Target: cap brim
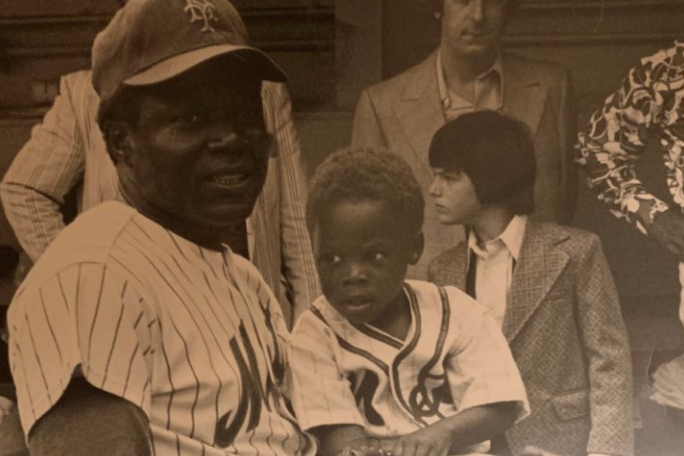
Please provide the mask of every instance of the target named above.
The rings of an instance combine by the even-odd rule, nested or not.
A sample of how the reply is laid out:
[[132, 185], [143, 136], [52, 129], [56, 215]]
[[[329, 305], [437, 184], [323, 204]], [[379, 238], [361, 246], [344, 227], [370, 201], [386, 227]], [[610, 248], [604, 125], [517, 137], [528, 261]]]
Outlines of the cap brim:
[[172, 78], [210, 59], [227, 54], [233, 55], [250, 64], [256, 76], [264, 80], [279, 82], [285, 82], [287, 77], [283, 70], [263, 52], [253, 47], [223, 44], [199, 48], [164, 60], [127, 79], [123, 83], [127, 85], [139, 86], [159, 83]]

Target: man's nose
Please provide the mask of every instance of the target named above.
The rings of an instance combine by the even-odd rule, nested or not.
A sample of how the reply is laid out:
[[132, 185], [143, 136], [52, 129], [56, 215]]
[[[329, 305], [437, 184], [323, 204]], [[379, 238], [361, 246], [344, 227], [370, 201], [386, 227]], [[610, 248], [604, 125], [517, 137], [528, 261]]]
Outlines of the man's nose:
[[470, 16], [473, 21], [478, 22], [482, 22], [485, 17], [485, 7], [484, 3], [489, 0], [472, 0], [470, 3]]
[[209, 137], [208, 144], [210, 149], [217, 150], [235, 147], [240, 141], [244, 140], [244, 134], [241, 134], [239, 130], [235, 126], [230, 123], [216, 121], [209, 127]]

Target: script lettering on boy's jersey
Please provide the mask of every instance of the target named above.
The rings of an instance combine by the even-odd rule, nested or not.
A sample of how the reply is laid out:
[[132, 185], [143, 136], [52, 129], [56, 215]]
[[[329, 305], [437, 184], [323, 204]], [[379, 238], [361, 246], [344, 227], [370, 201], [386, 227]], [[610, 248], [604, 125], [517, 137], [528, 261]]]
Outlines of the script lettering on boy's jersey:
[[453, 403], [453, 399], [446, 379], [440, 386], [430, 389], [426, 382], [426, 378], [419, 378], [419, 383], [411, 391], [408, 402], [413, 415], [418, 419], [434, 416], [439, 413], [439, 407], [441, 403]]
[[363, 412], [368, 422], [373, 425], [378, 426], [384, 426], [385, 423], [382, 417], [372, 405], [372, 399], [379, 386], [379, 378], [375, 372], [367, 370], [364, 373], [361, 383], [356, 388], [357, 378], [353, 373], [349, 375], [349, 380], [354, 390], [354, 396], [357, 404]]
[[240, 345], [235, 337], [230, 340], [230, 348], [239, 368], [241, 389], [240, 398], [237, 410], [226, 413], [219, 420], [215, 429], [214, 441], [217, 446], [223, 448], [227, 447], [233, 443], [236, 437], [247, 421], [247, 432], [253, 430], [259, 423], [263, 406], [270, 411], [270, 397], [278, 397], [278, 391], [269, 373], [264, 386], [261, 381], [258, 363], [255, 351], [242, 323], [239, 328], [239, 336], [245, 351], [247, 359], [243, 356]]

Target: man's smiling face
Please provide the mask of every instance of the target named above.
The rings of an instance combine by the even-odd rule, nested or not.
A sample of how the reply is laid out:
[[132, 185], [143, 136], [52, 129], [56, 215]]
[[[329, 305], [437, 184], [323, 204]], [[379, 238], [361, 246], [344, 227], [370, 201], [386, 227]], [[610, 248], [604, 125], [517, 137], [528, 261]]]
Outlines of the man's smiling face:
[[143, 202], [142, 213], [148, 208], [154, 213], [204, 234], [208, 230], [218, 230], [243, 222], [251, 212], [265, 180], [270, 142], [264, 123], [260, 91], [262, 82], [245, 71], [237, 71], [227, 64], [228, 60], [219, 58], [201, 65], [176, 78], [145, 91], [139, 105], [137, 124], [128, 130], [128, 142], [130, 149], [124, 166], [128, 167], [133, 181], [126, 191], [136, 193], [134, 200]]

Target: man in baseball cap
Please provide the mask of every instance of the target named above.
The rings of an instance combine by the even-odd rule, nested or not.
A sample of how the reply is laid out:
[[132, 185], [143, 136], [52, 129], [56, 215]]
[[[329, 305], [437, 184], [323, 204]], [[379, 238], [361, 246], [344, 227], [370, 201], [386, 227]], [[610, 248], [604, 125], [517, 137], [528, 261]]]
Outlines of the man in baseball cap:
[[288, 335], [281, 309], [260, 275], [248, 261], [233, 253], [228, 235], [249, 216], [265, 179], [271, 140], [265, 129], [260, 93], [262, 80], [284, 80], [284, 74], [264, 53], [247, 45], [244, 27], [235, 9], [226, 0], [131, 0], [97, 38], [93, 50], [93, 83], [102, 101], [98, 120], [117, 171], [122, 192], [128, 204], [108, 201], [86, 212], [65, 228], [41, 257], [18, 292], [9, 310], [10, 351], [21, 419], [32, 455], [301, 455], [314, 455], [315, 443], [297, 426], [283, 399], [284, 346]]

